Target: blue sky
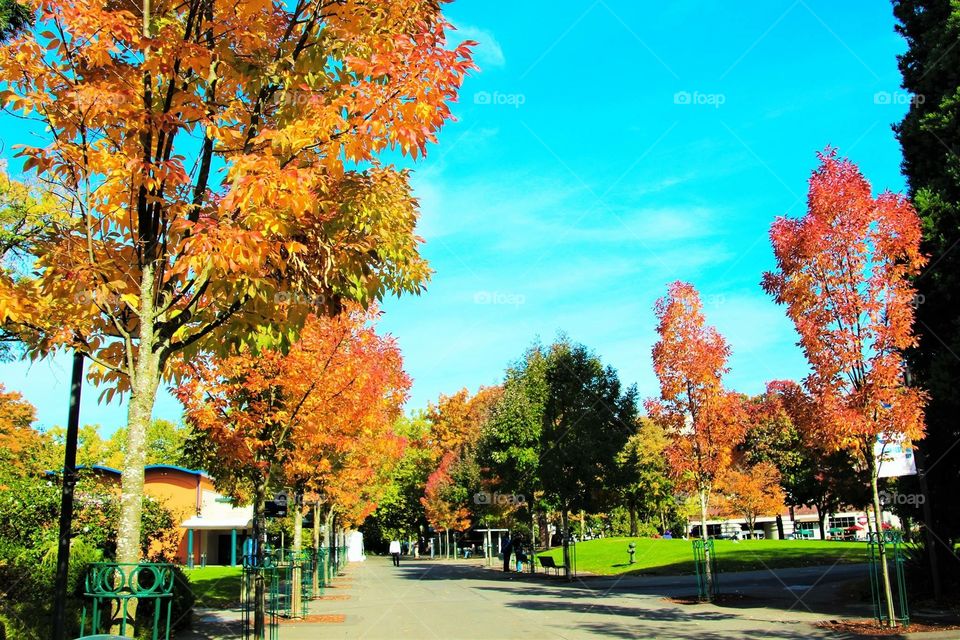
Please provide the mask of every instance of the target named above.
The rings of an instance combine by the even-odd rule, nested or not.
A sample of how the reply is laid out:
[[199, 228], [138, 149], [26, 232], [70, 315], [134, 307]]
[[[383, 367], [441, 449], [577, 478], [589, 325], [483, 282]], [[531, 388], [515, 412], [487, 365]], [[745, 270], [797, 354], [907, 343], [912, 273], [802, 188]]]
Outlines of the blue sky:
[[[656, 332], [652, 306], [671, 280], [689, 280], [701, 290], [708, 319], [728, 338], [733, 350], [728, 386], [749, 393], [759, 392], [768, 379], [802, 377], [807, 369], [786, 316], [759, 288], [760, 275], [774, 263], [766, 234], [775, 215], [803, 213], [807, 177], [816, 163], [815, 152], [830, 144], [858, 163], [876, 189], [904, 190], [899, 147], [889, 126], [906, 112], [908, 97], [900, 88], [895, 56], [904, 50], [888, 3], [768, 2], [741, 7], [719, 2], [642, 3], [611, 0], [561, 3], [460, 0], [446, 9], [462, 37], [478, 40], [477, 60], [482, 69], [467, 80], [455, 112], [459, 120], [447, 126], [425, 160], [415, 163], [414, 186], [421, 203], [425, 253], [436, 272], [424, 296], [386, 301], [381, 328], [398, 337], [414, 386], [408, 408], [422, 407], [442, 393], [499, 382], [503, 371], [537, 337], [550, 342], [560, 330], [591, 347], [646, 397], [659, 392], [649, 359]], [[0, 379], [38, 405], [41, 427], [65, 422], [69, 365], [66, 358], [32, 364], [18, 363], [0, 365]], [[81, 418], [111, 431], [125, 420], [123, 406], [97, 406], [96, 390], [88, 389]], [[6, 158], [19, 132], [17, 123], [0, 116]], [[178, 420], [178, 404], [165, 394], [157, 401], [156, 416]]]

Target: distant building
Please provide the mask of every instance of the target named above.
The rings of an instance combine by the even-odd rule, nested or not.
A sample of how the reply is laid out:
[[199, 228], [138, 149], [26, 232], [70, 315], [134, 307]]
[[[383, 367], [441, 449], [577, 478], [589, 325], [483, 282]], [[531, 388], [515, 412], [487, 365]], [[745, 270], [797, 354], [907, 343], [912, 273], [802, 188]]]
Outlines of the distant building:
[[[731, 516], [722, 516], [714, 512], [715, 517], [707, 519], [707, 532], [710, 537], [731, 537], [775, 539], [779, 537], [775, 515], [758, 517], [755, 522], [755, 531], [749, 531], [747, 521], [744, 517]], [[865, 511], [849, 508], [829, 515], [825, 523], [826, 539], [866, 540], [868, 532], [873, 525], [872, 519]], [[783, 524], [784, 536], [811, 539], [821, 539], [817, 511], [810, 507], [795, 507], [792, 514], [788, 509], [780, 514]], [[883, 515], [883, 525], [896, 528], [900, 526], [899, 518], [884, 510]], [[688, 536], [699, 537], [700, 519], [689, 519], [687, 529]]]
[[[170, 465], [148, 465], [145, 469], [145, 494], [158, 500], [171, 511], [181, 531], [176, 553], [176, 560], [182, 564], [198, 566], [202, 564], [232, 566], [242, 563], [242, 545], [247, 536], [252, 534], [252, 506], [236, 507], [231, 504], [230, 500], [215, 490], [211, 478], [203, 472]], [[119, 488], [121, 471], [100, 465], [89, 468], [102, 478], [105, 483], [112, 484]]]

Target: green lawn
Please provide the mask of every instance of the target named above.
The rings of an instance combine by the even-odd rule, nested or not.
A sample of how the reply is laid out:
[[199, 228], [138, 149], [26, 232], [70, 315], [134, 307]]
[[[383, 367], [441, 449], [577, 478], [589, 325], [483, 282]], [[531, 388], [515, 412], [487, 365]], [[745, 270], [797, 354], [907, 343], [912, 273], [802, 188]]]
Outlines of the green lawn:
[[187, 569], [183, 570], [189, 579], [196, 599], [195, 606], [209, 608], [227, 608], [239, 604], [240, 598], [242, 574], [242, 567], [209, 566], [204, 568]]
[[[673, 575], [694, 573], [692, 541], [679, 539], [619, 538], [606, 538], [579, 543], [576, 547], [577, 571], [606, 575], [625, 573], [643, 575]], [[868, 562], [868, 549], [866, 543], [807, 540], [750, 540], [744, 541], [716, 540], [714, 544], [718, 567], [721, 572], [745, 571], [767, 568], [801, 567], [826, 564]], [[560, 564], [563, 550], [558, 547], [537, 555], [551, 555]], [[628, 545], [631, 541], [636, 543], [635, 565], [629, 565]]]

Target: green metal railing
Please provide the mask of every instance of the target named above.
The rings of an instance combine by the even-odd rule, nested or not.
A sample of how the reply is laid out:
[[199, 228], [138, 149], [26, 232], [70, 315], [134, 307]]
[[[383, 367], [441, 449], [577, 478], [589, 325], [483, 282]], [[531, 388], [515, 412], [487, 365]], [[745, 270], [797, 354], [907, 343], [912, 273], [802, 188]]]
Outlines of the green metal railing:
[[[95, 635], [107, 632], [115, 625], [119, 626], [120, 635], [126, 635], [128, 624], [135, 625], [131, 619], [130, 602], [135, 599], [141, 614], [149, 611], [152, 604], [152, 640], [164, 639], [169, 640], [171, 627], [172, 596], [175, 578], [172, 565], [164, 563], [114, 563], [104, 562], [91, 564], [85, 578], [84, 595], [92, 600], [90, 617], [86, 603], [82, 611], [80, 635], [85, 636], [88, 620], [90, 624], [89, 635]], [[164, 631], [160, 636], [161, 621], [163, 621]]]
[[321, 597], [328, 582], [326, 571], [328, 563], [327, 554], [327, 549], [321, 547], [314, 551], [315, 555], [312, 570], [311, 590], [313, 599]]
[[894, 531], [885, 531], [881, 533], [873, 532], [868, 533], [869, 559], [869, 567], [872, 601], [875, 621], [883, 625], [890, 624], [890, 614], [887, 609], [880, 554], [880, 545], [884, 547], [888, 571], [894, 596], [894, 607], [893, 618], [896, 623], [907, 626], [910, 620], [904, 571], [904, 565], [906, 558], [900, 532]]
[[[713, 600], [717, 593], [718, 575], [713, 539], [704, 540], [697, 538], [692, 542], [698, 590], [698, 599], [703, 600]], [[708, 580], [708, 569], [710, 578]]]
[[[243, 615], [244, 640], [278, 640], [278, 628], [277, 599], [276, 594], [279, 588], [279, 582], [278, 571], [270, 555], [265, 556], [263, 564], [258, 567], [255, 557], [245, 555], [243, 561], [241, 600]], [[264, 626], [263, 630], [257, 630], [255, 622], [256, 613], [257, 583], [262, 579], [264, 598]]]
[[308, 604], [313, 595], [314, 558], [311, 551], [305, 551], [297, 552], [289, 550], [276, 550], [274, 564], [277, 569], [277, 587], [274, 595], [277, 605], [277, 612], [280, 616], [288, 618], [300, 618], [307, 615]]

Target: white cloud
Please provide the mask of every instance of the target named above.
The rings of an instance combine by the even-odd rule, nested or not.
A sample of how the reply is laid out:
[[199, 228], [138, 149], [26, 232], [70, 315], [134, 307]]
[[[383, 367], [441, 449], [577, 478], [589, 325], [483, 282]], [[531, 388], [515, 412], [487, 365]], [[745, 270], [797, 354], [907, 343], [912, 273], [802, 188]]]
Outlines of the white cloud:
[[501, 46], [495, 37], [490, 31], [477, 27], [461, 24], [456, 26], [456, 34], [463, 40], [472, 40], [479, 43], [475, 50], [474, 60], [482, 70], [483, 66], [502, 67], [505, 63], [505, 58]]

